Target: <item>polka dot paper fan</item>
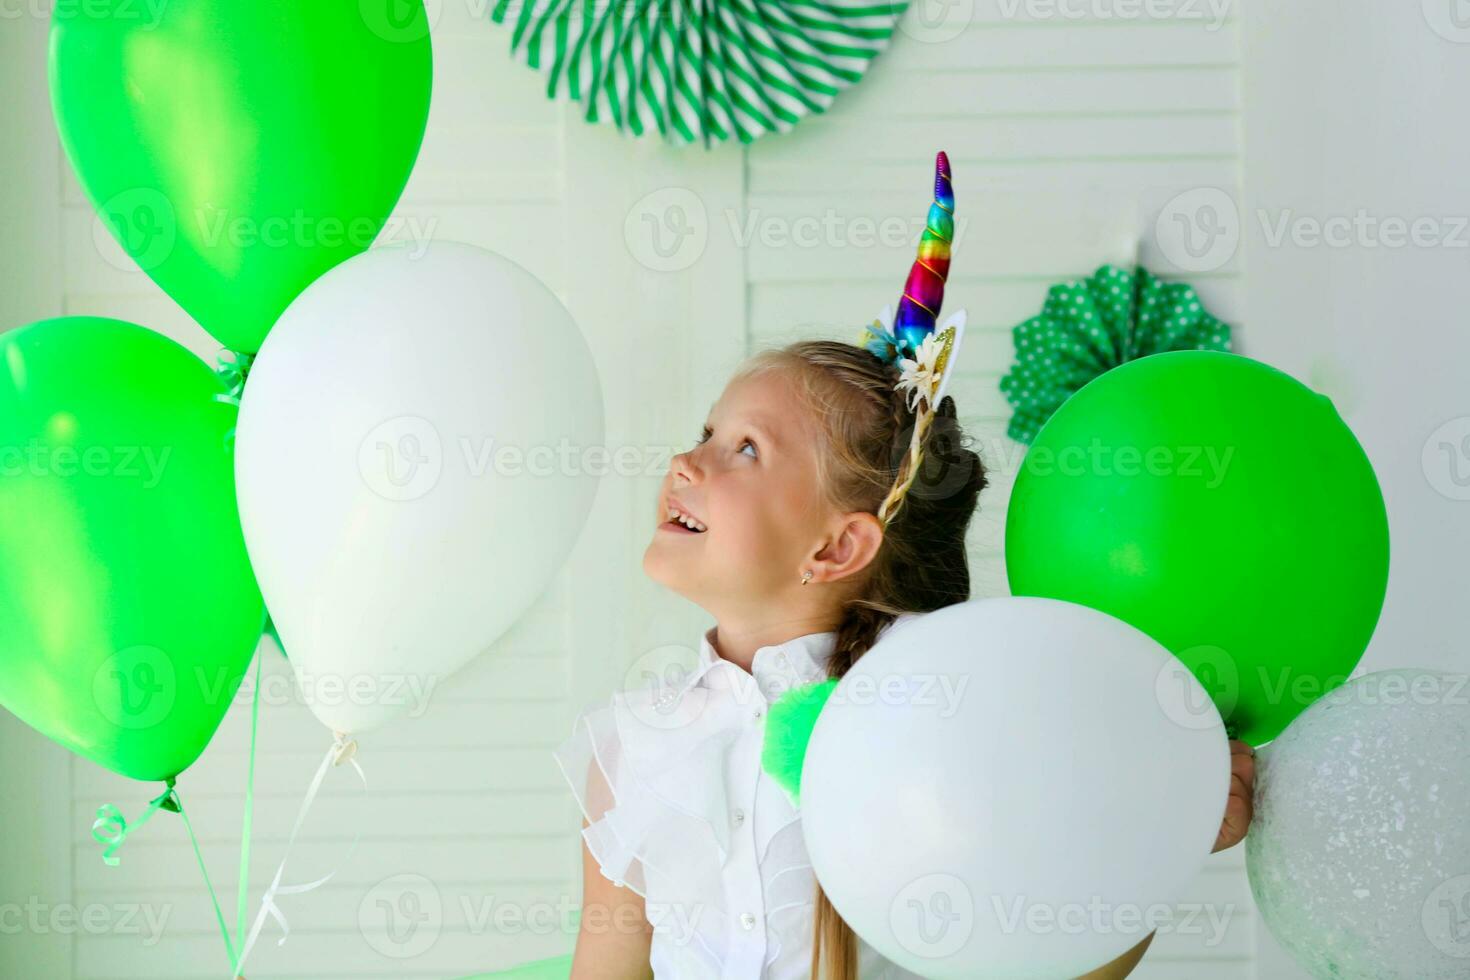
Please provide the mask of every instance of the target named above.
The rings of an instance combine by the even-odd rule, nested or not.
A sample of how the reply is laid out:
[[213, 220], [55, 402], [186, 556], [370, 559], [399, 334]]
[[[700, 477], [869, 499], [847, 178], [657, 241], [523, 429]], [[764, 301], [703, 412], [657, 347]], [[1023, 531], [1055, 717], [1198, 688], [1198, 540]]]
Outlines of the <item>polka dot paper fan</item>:
[[634, 136], [655, 130], [671, 143], [711, 145], [734, 137], [746, 144], [767, 133], [789, 131], [805, 115], [825, 111], [843, 89], [860, 80], [872, 59], [886, 47], [909, 0], [609, 0], [497, 0], [490, 12], [493, 22], [511, 27], [511, 52], [547, 76], [547, 95], [580, 101], [588, 122], [609, 122]]
[[1066, 399], [1094, 378], [1130, 360], [1156, 353], [1179, 350], [1231, 350], [1231, 327], [1205, 311], [1193, 287], [1186, 284], [1164, 282], [1142, 267], [1130, 270], [1104, 264], [1090, 279], [1052, 286], [1041, 313], [1013, 328], [1016, 361], [999, 386], [1015, 411], [1007, 430], [1010, 437], [1028, 445], [1043, 425]]

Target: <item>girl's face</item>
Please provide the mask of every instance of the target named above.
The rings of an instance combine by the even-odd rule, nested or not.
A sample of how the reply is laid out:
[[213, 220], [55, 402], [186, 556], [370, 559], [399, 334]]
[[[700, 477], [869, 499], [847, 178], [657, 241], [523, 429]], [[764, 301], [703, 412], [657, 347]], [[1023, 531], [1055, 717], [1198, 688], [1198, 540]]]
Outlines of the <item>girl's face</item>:
[[[674, 456], [657, 498], [657, 527], [642, 561], [647, 575], [720, 617], [769, 617], [772, 600], [790, 599], [805, 569], [813, 568], [819, 577], [831, 572], [820, 561], [842, 535], [843, 519], [820, 498], [815, 459], [819, 447], [812, 421], [786, 374], [770, 371], [733, 380], [708, 415], [702, 438], [688, 451]], [[705, 530], [692, 530], [668, 516], [671, 508], [693, 517]]]

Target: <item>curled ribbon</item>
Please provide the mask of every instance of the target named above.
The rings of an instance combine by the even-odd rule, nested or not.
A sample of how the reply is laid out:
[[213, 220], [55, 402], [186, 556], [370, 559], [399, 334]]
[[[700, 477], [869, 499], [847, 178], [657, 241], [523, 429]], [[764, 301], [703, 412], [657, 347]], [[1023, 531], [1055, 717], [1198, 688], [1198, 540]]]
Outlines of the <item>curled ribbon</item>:
[[240, 401], [250, 368], [256, 355], [225, 349], [218, 354], [216, 373], [226, 385], [229, 390], [225, 393], [216, 395], [215, 400], [239, 406]]
[[[218, 355], [216, 373], [226, 385], [229, 390], [214, 396], [216, 401], [234, 406], [238, 409], [250, 368], [256, 355], [225, 349]], [[224, 438], [225, 447], [232, 447], [235, 435], [235, 427], [231, 426]]]
[[130, 826], [118, 807], [110, 803], [99, 805], [92, 829], [92, 835], [98, 843], [104, 845], [103, 860], [109, 866], [117, 866], [121, 859], [115, 855], [129, 833], [136, 830], [149, 820], [154, 813], [161, 809], [176, 813], [180, 811], [173, 777], [166, 780], [166, 790], [152, 801], [142, 815]]

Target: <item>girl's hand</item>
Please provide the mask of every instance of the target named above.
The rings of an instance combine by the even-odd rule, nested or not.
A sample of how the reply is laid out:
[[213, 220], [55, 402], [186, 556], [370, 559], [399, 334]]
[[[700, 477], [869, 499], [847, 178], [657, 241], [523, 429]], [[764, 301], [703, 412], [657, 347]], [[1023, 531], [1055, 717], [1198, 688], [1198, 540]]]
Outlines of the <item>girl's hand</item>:
[[1231, 782], [1225, 814], [1212, 853], [1234, 846], [1245, 837], [1252, 817], [1252, 800], [1255, 770], [1254, 749], [1248, 744], [1238, 740], [1231, 740]]

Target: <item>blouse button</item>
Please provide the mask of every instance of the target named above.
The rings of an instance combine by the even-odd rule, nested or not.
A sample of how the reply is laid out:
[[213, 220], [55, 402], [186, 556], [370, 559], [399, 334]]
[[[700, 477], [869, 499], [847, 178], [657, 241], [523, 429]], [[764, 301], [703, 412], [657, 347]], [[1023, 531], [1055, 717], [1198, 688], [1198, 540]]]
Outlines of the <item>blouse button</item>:
[[740, 918], [741, 924], [744, 929], [749, 930], [754, 928], [756, 921], [755, 916], [751, 913], [747, 912], [742, 914]]
[[742, 824], [745, 818], [745, 814], [744, 810], [740, 808], [736, 808], [732, 814], [735, 825], [738, 826]]
[[764, 714], [764, 710], [761, 708], [756, 708], [753, 713], [753, 718], [758, 720], [762, 718]]

